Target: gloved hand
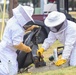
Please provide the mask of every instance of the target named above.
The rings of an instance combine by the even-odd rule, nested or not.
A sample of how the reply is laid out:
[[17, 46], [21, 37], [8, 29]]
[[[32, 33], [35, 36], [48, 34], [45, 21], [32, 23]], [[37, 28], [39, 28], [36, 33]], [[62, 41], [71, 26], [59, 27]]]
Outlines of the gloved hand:
[[66, 64], [66, 59], [58, 59], [55, 63], [56, 66], [60, 66], [64, 64], [65, 62]]
[[38, 25], [34, 25], [33, 24], [32, 29], [36, 28], [40, 28], [39, 27]]
[[41, 56], [44, 51], [44, 48], [39, 48], [41, 49], [37, 50], [37, 54], [39, 57], [39, 53]]
[[27, 53], [31, 51], [31, 48], [30, 47], [25, 45], [26, 44], [21, 43], [18, 45], [14, 45], [15, 48], [19, 50], [24, 51]]
[[25, 45], [26, 46], [25, 51], [27, 53], [31, 52], [31, 48], [30, 47]]
[[35, 25], [33, 25], [29, 27], [25, 30], [28, 31], [30, 31], [34, 29], [35, 28], [39, 28], [39, 26]]

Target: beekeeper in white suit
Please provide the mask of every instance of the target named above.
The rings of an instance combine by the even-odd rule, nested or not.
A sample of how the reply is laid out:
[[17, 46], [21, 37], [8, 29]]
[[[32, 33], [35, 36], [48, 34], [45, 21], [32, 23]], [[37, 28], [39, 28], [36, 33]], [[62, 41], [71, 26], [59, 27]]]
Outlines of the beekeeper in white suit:
[[1, 60], [0, 65], [0, 75], [10, 75], [10, 73], [9, 64], [7, 63], [11, 62], [11, 75], [16, 75], [18, 71], [17, 55], [16, 53], [17, 49], [20, 50], [27, 52], [30, 52], [31, 50], [31, 48], [27, 46], [22, 43], [23, 41], [23, 37], [26, 30], [31, 30], [36, 27], [38, 27], [34, 25], [26, 28], [26, 24], [30, 21], [34, 22], [31, 16], [33, 15], [33, 8], [28, 6], [26, 6], [18, 5], [17, 7], [13, 9], [13, 17], [8, 20], [6, 27], [4, 31], [3, 38], [0, 44], [0, 62]]
[[42, 43], [42, 47], [38, 50], [37, 54], [38, 53], [40, 52], [41, 54], [46, 50], [50, 47], [48, 46], [51, 46], [57, 39], [64, 45], [64, 49], [62, 54], [62, 58], [57, 60], [55, 63], [56, 66], [60, 66], [65, 63], [68, 62], [66, 61], [70, 59], [70, 65], [72, 66], [76, 66], [76, 23], [73, 22], [66, 19], [66, 17], [63, 13], [55, 11], [54, 11], [50, 13], [49, 13], [44, 22], [46, 26], [50, 28], [50, 31], [47, 38], [45, 39], [43, 45]]

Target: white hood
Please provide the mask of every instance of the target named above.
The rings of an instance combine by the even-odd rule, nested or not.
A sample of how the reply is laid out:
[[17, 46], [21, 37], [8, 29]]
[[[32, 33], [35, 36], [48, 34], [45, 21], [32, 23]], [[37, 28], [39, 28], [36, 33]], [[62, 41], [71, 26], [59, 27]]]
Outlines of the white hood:
[[17, 20], [19, 24], [19, 25], [24, 26], [27, 22], [32, 21], [33, 21], [32, 17], [31, 17], [33, 14], [34, 9], [32, 7], [19, 5], [17, 7], [13, 9], [13, 17], [14, 15]]

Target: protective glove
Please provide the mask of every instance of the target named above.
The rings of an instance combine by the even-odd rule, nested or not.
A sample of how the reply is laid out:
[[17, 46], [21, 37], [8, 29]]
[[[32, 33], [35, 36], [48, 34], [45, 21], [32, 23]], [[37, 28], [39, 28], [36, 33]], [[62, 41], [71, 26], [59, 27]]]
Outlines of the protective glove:
[[19, 50], [24, 51], [27, 53], [31, 51], [31, 48], [30, 47], [25, 45], [26, 44], [21, 43], [18, 45], [14, 45], [15, 48]]
[[65, 62], [66, 64], [66, 59], [58, 59], [55, 63], [56, 66], [60, 66], [64, 64]]
[[30, 31], [34, 29], [35, 28], [39, 28], [39, 26], [35, 25], [33, 25], [31, 26], [27, 28], [26, 27], [26, 31]]
[[40, 54], [41, 56], [44, 51], [44, 48], [39, 48], [41, 49], [37, 50], [37, 55], [39, 56]]

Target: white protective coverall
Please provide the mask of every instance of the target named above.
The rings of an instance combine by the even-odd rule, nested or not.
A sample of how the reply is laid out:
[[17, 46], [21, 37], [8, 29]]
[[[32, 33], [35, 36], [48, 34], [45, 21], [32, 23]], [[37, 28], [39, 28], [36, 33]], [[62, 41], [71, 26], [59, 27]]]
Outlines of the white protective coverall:
[[[15, 46], [12, 45], [17, 45], [23, 41], [24, 32], [23, 25], [25, 25], [27, 22], [32, 20], [31, 15], [32, 17], [33, 12], [33, 8], [26, 6], [19, 5], [14, 9], [13, 10], [13, 17], [10, 19], [9, 19], [5, 28], [4, 35], [3, 33], [3, 38], [0, 44], [0, 62], [1, 60], [0, 67], [0, 75], [12, 75], [17, 75], [18, 70], [17, 55], [16, 53], [17, 49], [13, 47]], [[9, 69], [9, 63], [8, 65], [9, 60], [11, 62], [10, 66], [11, 68], [10, 67]], [[11, 74], [10, 73], [10, 69], [11, 69], [12, 70]], [[28, 11], [28, 15], [27, 13]]]
[[64, 24], [58, 32], [54, 33], [51, 31], [50, 31], [48, 36], [44, 41], [44, 42], [42, 46], [46, 51], [48, 47], [49, 49], [49, 45], [50, 46], [58, 39], [64, 46], [63, 55], [62, 53], [62, 58], [67, 59], [71, 58], [70, 59], [70, 65], [72, 66], [76, 66], [76, 23], [75, 23], [71, 21], [68, 20], [64, 22]]

